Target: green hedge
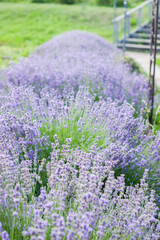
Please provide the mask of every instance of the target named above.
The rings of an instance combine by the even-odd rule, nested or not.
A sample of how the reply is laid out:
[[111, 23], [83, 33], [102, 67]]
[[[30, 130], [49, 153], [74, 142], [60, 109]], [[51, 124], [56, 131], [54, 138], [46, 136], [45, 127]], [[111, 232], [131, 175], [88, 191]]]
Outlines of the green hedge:
[[[97, 4], [100, 5], [113, 6], [114, 4], [114, 0], [97, 0]], [[122, 7], [124, 3], [124, 0], [118, 0], [117, 2], [117, 6]]]
[[[52, 3], [67, 4], [73, 4], [84, 3], [84, 2], [88, 4], [90, 4], [90, 0], [31, 0], [33, 4], [34, 3]], [[94, 4], [97, 4], [96, 1], [97, 0], [95, 0]]]
[[[83, 2], [90, 4], [91, 1], [89, 0], [30, 0], [34, 3], [49, 3], [53, 2], [55, 3], [70, 4], [85, 3]], [[94, 0], [94, 3], [98, 5], [107, 6], [113, 7], [115, 0]], [[139, 4], [145, 1], [145, 0], [140, 1], [138, 0], [128, 0], [128, 6], [130, 7], [134, 7]], [[117, 0], [117, 7], [123, 7], [124, 5], [124, 0]], [[16, 0], [9, 0], [12, 1], [18, 1]]]
[[[108, 6], [113, 7], [114, 3], [115, 0], [0, 0], [0, 2], [11, 2], [15, 3], [20, 2], [24, 2], [41, 3], [55, 3], [66, 4], [70, 4], [85, 3], [83, 2], [90, 4], [92, 3], [93, 4], [105, 6]], [[146, 0], [140, 0], [142, 1], [136, 0], [128, 0], [128, 6], [131, 7], [135, 7], [136, 5], [141, 3], [145, 1]], [[123, 7], [124, 5], [124, 0], [117, 0], [117, 6], [119, 7]]]
[[[65, 4], [73, 4], [82, 3], [85, 1], [83, 0], [30, 0], [34, 3], [49, 3], [53, 2]], [[114, 4], [114, 0], [95, 0], [95, 2], [97, 5], [110, 6], [112, 7]], [[117, 6], [122, 7], [123, 5], [124, 0], [118, 0], [117, 2]], [[85, 0], [86, 3], [90, 3], [89, 0]]]

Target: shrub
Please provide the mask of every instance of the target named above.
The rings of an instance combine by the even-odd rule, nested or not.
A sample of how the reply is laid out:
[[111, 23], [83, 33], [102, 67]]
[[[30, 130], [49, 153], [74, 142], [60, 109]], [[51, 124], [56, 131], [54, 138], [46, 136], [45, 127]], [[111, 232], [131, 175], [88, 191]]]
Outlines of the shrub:
[[[38, 197], [34, 197], [33, 185], [35, 179], [40, 182], [39, 173], [44, 171], [45, 159], [41, 162], [38, 170], [33, 171], [31, 161], [23, 161], [18, 164], [18, 159], [14, 159], [14, 163], [5, 155], [1, 156], [0, 167], [1, 167], [0, 190], [0, 195], [1, 199], [0, 206], [0, 220], [3, 222], [0, 225], [0, 231], [2, 239], [15, 239], [19, 240], [23, 238], [40, 239], [63, 239], [67, 236], [67, 239], [120, 239], [159, 239], [160, 223], [157, 213], [158, 208], [154, 202], [154, 191], [152, 190], [150, 195], [148, 192], [148, 187], [146, 183], [147, 171], [144, 174], [140, 186], [130, 187], [125, 187], [124, 174], [115, 179], [114, 172], [110, 170], [110, 163], [103, 164], [102, 155], [96, 152], [94, 145], [89, 153], [78, 150], [74, 153], [71, 152], [70, 145], [70, 139], [66, 139], [66, 145], [59, 149], [57, 138], [55, 135], [55, 144], [52, 145], [51, 161], [46, 164], [48, 183], [47, 188], [42, 188]], [[28, 193], [31, 194], [29, 199]], [[103, 181], [105, 177], [105, 185]]]
[[[104, 5], [113, 7], [114, 5], [115, 0], [97, 0], [97, 4], [100, 5]], [[124, 0], [118, 0], [117, 3], [117, 7], [123, 7], [124, 5]]]
[[126, 182], [129, 184], [135, 184], [139, 182], [145, 169], [149, 169], [149, 186], [155, 189], [159, 195], [159, 176], [160, 172], [156, 169], [160, 167], [159, 166], [160, 150], [159, 152], [160, 136], [155, 136], [151, 133], [147, 135], [147, 128], [142, 117], [134, 118], [135, 109], [126, 102], [120, 106], [118, 101], [113, 102], [110, 98], [106, 101], [100, 99], [99, 102], [95, 102], [95, 96], [93, 96], [86, 90], [82, 86], [74, 98], [74, 90], [69, 93], [64, 93], [63, 96], [59, 96], [57, 91], [52, 91], [48, 89], [43, 89], [38, 97], [31, 88], [18, 87], [13, 89], [10, 94], [10, 98], [2, 96], [2, 106], [0, 110], [1, 114], [0, 122], [1, 126], [1, 140], [6, 142], [5, 149], [3, 143], [1, 151], [5, 151], [13, 157], [18, 155], [20, 161], [27, 159], [33, 160], [36, 153], [40, 162], [44, 157], [48, 162], [51, 156], [52, 144], [54, 141], [54, 136], [56, 133], [61, 149], [66, 142], [66, 137], [71, 139], [70, 145], [73, 150], [79, 149], [89, 153], [93, 145], [96, 145], [97, 151], [102, 153], [107, 160], [111, 160], [112, 164], [115, 168], [116, 174], [122, 173], [126, 175]]
[[[100, 5], [108, 6], [113, 7], [115, 2], [115, 0], [97, 0], [97, 4]], [[128, 0], [127, 3], [127, 7], [131, 7], [133, 8], [140, 4], [144, 2], [145, 0], [140, 1], [138, 0]], [[124, 7], [124, 0], [117, 0], [117, 7]]]
[[60, 3], [65, 4], [72, 4], [76, 3], [75, 0], [60, 0]]
[[[142, 106], [142, 100], [147, 97], [148, 89], [144, 76], [135, 74], [128, 64], [124, 64], [114, 48], [99, 37], [81, 32], [72, 32], [59, 36], [42, 46], [32, 55], [18, 64], [1, 71], [1, 84], [6, 87], [1, 89], [0, 101], [0, 235], [2, 239], [20, 240], [25, 239], [39, 240], [62, 239], [158, 239], [160, 234], [160, 224], [158, 210], [155, 200], [159, 203], [159, 185], [160, 173], [159, 169], [160, 151], [160, 134], [153, 135], [153, 132], [148, 130], [140, 110]], [[139, 116], [135, 119], [135, 104], [138, 104]]]
[[30, 57], [21, 60], [18, 64], [14, 64], [2, 71], [0, 73], [1, 84], [12, 83], [16, 85], [36, 85], [37, 89], [42, 89], [42, 87], [47, 85], [53, 88], [58, 88], [62, 93], [64, 88], [74, 88], [75, 92], [77, 92], [78, 86], [84, 84], [90, 87], [91, 91], [105, 98], [118, 99], [121, 104], [125, 100], [134, 105], [139, 111], [144, 105], [143, 100], [147, 102], [148, 92], [148, 83], [144, 75], [139, 74], [135, 72], [131, 72], [131, 68], [128, 64], [124, 64], [120, 52], [110, 44], [108, 43], [102, 38], [94, 34], [81, 31], [72, 31], [55, 37], [48, 42], [39, 47]]
[[53, 3], [68, 4], [74, 4], [79, 3], [84, 1], [82, 0], [79, 1], [75, 0], [32, 0], [33, 3]]

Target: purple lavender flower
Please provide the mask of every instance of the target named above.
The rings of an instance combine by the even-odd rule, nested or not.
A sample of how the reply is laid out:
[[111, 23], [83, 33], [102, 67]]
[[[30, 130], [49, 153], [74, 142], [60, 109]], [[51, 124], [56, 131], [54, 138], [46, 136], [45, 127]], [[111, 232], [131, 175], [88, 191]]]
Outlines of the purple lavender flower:
[[160, 175], [159, 166], [160, 153], [159, 149], [160, 139], [158, 134], [146, 133], [147, 128], [141, 114], [136, 119], [134, 118], [135, 110], [132, 105], [136, 105], [139, 110], [142, 106], [142, 99], [146, 99], [148, 88], [144, 76], [131, 73], [129, 66], [116, 58], [117, 50], [98, 36], [78, 31], [58, 36], [42, 46], [28, 58], [2, 71], [0, 75], [5, 77], [5, 84], [9, 86], [8, 92], [2, 89], [0, 97], [0, 214], [3, 218], [2, 225], [8, 224], [8, 233], [0, 226], [2, 239], [12, 239], [14, 230], [19, 231], [19, 236], [35, 239], [87, 239], [158, 239], [160, 235], [160, 222], [155, 192], [152, 188], [158, 193]]
[[9, 235], [6, 231], [3, 231], [1, 234], [1, 236], [2, 240], [10, 240]]
[[53, 88], [58, 88], [62, 92], [67, 86], [67, 89], [73, 88], [76, 90], [79, 86], [84, 84], [89, 86], [94, 95], [101, 95], [106, 98], [118, 99], [121, 103], [125, 100], [133, 104], [136, 108], [140, 109], [144, 105], [142, 100], [147, 100], [148, 92], [148, 84], [144, 76], [135, 72], [131, 72], [129, 65], [124, 63], [122, 59], [121, 54], [118, 50], [108, 43], [102, 38], [94, 34], [81, 31], [72, 31], [60, 35], [43, 44], [32, 54], [27, 58], [21, 59], [18, 64], [11, 64], [8, 68], [1, 71], [0, 76], [1, 82], [10, 86], [10, 82], [16, 85], [32, 85], [36, 86], [37, 90], [47, 85]]

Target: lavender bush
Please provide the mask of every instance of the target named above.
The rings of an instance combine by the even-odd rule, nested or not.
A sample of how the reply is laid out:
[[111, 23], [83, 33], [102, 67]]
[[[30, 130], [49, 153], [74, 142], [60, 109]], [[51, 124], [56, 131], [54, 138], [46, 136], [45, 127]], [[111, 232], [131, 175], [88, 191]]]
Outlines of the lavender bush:
[[12, 64], [6, 69], [2, 70], [0, 74], [1, 84], [6, 84], [13, 83], [16, 85], [36, 85], [37, 89], [41, 89], [45, 85], [60, 89], [61, 93], [66, 86], [69, 90], [72, 86], [77, 91], [79, 85], [85, 84], [89, 86], [91, 90], [99, 95], [101, 95], [105, 98], [118, 99], [121, 104], [125, 100], [131, 103], [137, 108], [140, 109], [143, 105], [142, 100], [147, 100], [148, 90], [148, 85], [144, 75], [139, 74], [135, 72], [131, 72], [131, 68], [128, 64], [124, 64], [120, 52], [110, 44], [108, 43], [102, 38], [94, 34], [81, 31], [72, 31], [53, 38], [53, 39], [39, 47], [34, 53], [27, 58], [21, 59], [18, 64]]
[[[19, 163], [19, 158], [14, 158], [14, 163], [7, 154], [1, 155], [0, 168], [1, 168], [0, 189], [0, 219], [2, 223], [0, 227], [2, 239], [33, 239], [39, 240], [46, 239], [159, 239], [160, 233], [160, 222], [157, 213], [158, 208], [154, 202], [154, 191], [152, 190], [150, 196], [148, 193], [148, 187], [146, 183], [147, 172], [146, 170], [140, 185], [133, 187], [125, 187], [124, 174], [115, 179], [113, 170], [111, 172], [112, 164], [111, 160], [106, 160], [104, 165], [104, 157], [102, 153], [98, 153], [96, 147], [93, 145], [88, 153], [79, 150], [73, 151], [70, 146], [71, 139], [66, 139], [66, 144], [61, 148], [58, 142], [57, 135], [55, 135], [55, 141], [52, 145], [51, 159], [48, 163], [44, 158], [37, 168], [37, 161], [24, 160]], [[39, 197], [34, 197], [34, 181], [42, 182], [38, 175], [46, 169], [47, 173], [48, 183], [47, 188], [42, 188]], [[108, 178], [104, 183], [104, 178]], [[34, 172], [33, 169], [33, 162], [34, 164]]]
[[[148, 132], [141, 109], [148, 93], [147, 83], [144, 76], [131, 72], [129, 65], [123, 63], [119, 52], [112, 46], [96, 35], [78, 31], [73, 31], [56, 37], [41, 46], [30, 56], [0, 72], [0, 83], [6, 88], [1, 88], [0, 97], [0, 231], [0, 239], [5, 240], [23, 240], [44, 240], [101, 239], [124, 239], [128, 240], [141, 239], [160, 239], [160, 221], [159, 210], [155, 202], [159, 203], [159, 185], [160, 173], [159, 169], [160, 153], [160, 134], [153, 135], [152, 131]], [[135, 118], [136, 107], [139, 111], [139, 116]]]
[[45, 88], [42, 90], [38, 98], [32, 87], [14, 87], [10, 93], [10, 97], [1, 94], [1, 99], [2, 105], [0, 109], [1, 137], [3, 144], [2, 153], [5, 149], [12, 158], [14, 153], [19, 157], [19, 161], [29, 159], [33, 161], [35, 152], [40, 161], [45, 157], [48, 161], [51, 156], [51, 145], [54, 140], [54, 135], [57, 134], [58, 140], [61, 147], [66, 143], [66, 138], [71, 138], [70, 146], [73, 150], [78, 149], [89, 152], [92, 146], [95, 144], [98, 152], [103, 152], [106, 159], [110, 159], [115, 167], [116, 175], [120, 172], [125, 173], [126, 179], [129, 183], [137, 183], [141, 178], [145, 168], [149, 169], [149, 186], [154, 188], [158, 193], [159, 185], [159, 166], [160, 152], [159, 148], [160, 140], [160, 135], [155, 136], [151, 133], [147, 134], [147, 129], [143, 117], [134, 118], [135, 109], [125, 101], [121, 106], [118, 101], [113, 101], [109, 98], [106, 102], [101, 98], [98, 103], [94, 101], [95, 96], [91, 95], [88, 89], [81, 87], [74, 98], [74, 91], [68, 92], [62, 96], [58, 94], [58, 91]]

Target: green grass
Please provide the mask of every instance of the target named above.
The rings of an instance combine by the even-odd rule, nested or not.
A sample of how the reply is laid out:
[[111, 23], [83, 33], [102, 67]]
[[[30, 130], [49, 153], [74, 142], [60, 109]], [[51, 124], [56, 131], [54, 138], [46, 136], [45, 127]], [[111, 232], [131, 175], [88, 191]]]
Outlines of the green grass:
[[[40, 45], [54, 36], [67, 31], [74, 30], [78, 29], [96, 33], [108, 40], [110, 42], [112, 42], [113, 30], [112, 20], [113, 16], [113, 9], [109, 7], [103, 7], [83, 5], [76, 5], [68, 6], [70, 5], [48, 4], [34, 4], [28, 3], [24, 4], [14, 3], [0, 3], [0, 65], [6, 65], [11, 59], [16, 60], [20, 56], [26, 56], [34, 50], [36, 46]], [[117, 14], [120, 15], [123, 11], [123, 9], [118, 9]]]
[[156, 59], [156, 65], [160, 67], [160, 59]]
[[[90, 6], [86, 4], [77, 5], [43, 4], [33, 4], [26, 0], [26, 3], [12, 3], [6, 2], [0, 3], [0, 68], [7, 65], [9, 61], [14, 61], [18, 59], [18, 57], [27, 56], [34, 51], [35, 47], [38, 46], [52, 38], [54, 36], [67, 31], [79, 29], [84, 30], [95, 33], [105, 38], [108, 42], [113, 42], [113, 26], [112, 22], [113, 18], [113, 8], [104, 6]], [[132, 25], [136, 26], [137, 21], [137, 16], [133, 16], [131, 20]], [[123, 13], [123, 8], [117, 8], [117, 17]], [[123, 22], [120, 25], [120, 39], [123, 35]], [[148, 16], [146, 10], [143, 16]], [[138, 4], [135, 0], [133, 4]]]
[[154, 109], [153, 116], [153, 129], [156, 134], [156, 131], [160, 131], [160, 93], [159, 95], [160, 91], [160, 88], [157, 88], [155, 92], [156, 99], [158, 95], [158, 100], [155, 101], [159, 103], [157, 105]]

